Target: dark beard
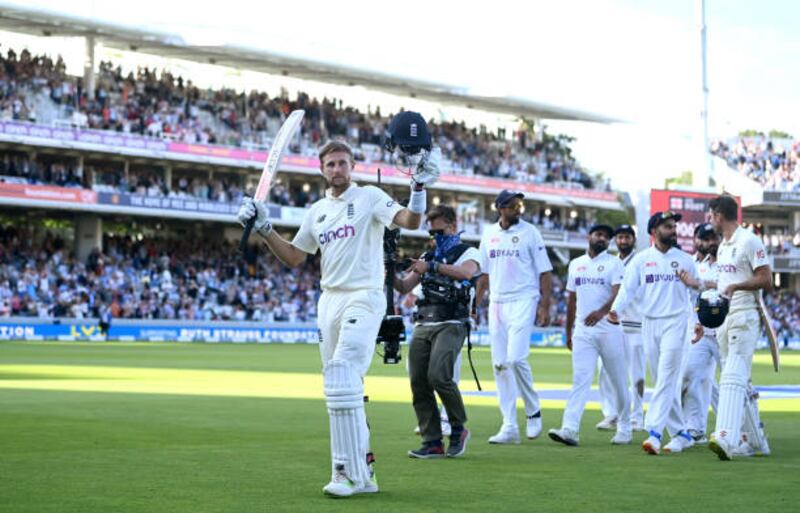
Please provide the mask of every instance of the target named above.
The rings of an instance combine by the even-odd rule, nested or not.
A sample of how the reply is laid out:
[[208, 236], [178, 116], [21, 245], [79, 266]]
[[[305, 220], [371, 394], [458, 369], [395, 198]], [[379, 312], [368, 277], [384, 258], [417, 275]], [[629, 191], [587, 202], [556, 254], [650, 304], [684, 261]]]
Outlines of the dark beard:
[[604, 243], [597, 243], [591, 244], [590, 242], [590, 248], [597, 256], [608, 248], [608, 245]]
[[625, 258], [632, 253], [633, 249], [633, 245], [629, 246], [618, 246], [619, 253], [622, 258]]
[[677, 236], [673, 237], [665, 237], [659, 238], [659, 242], [663, 245], [669, 247], [679, 247], [677, 239]]

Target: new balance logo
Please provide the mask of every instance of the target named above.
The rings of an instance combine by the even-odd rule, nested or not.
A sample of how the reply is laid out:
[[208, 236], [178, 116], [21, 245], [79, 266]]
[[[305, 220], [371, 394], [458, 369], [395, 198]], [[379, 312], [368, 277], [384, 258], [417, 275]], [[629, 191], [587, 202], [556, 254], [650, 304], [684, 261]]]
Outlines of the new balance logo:
[[355, 227], [351, 225], [345, 225], [335, 229], [329, 230], [325, 232], [319, 234], [319, 242], [321, 246], [329, 242], [350, 237], [354, 237], [356, 233], [355, 231]]

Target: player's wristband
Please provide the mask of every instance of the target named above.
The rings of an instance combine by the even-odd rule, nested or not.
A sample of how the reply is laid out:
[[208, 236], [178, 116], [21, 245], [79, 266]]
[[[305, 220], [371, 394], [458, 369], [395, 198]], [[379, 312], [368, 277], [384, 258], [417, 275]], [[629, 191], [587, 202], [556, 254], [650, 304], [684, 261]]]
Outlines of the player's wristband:
[[416, 190], [412, 188], [409, 199], [408, 210], [416, 214], [421, 215], [425, 213], [427, 202], [427, 195], [425, 189], [420, 190]]
[[436, 273], [435, 274], [439, 272], [439, 269], [440, 263], [436, 261], [432, 261], [430, 265], [430, 269], [432, 273]]

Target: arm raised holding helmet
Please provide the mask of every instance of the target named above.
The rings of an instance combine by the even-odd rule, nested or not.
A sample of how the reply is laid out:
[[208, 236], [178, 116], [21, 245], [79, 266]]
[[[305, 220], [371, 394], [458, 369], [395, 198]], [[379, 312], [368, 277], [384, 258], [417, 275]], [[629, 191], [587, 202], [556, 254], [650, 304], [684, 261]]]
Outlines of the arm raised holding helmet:
[[392, 153], [399, 150], [401, 159], [408, 165], [408, 173], [411, 178], [411, 190], [408, 207], [398, 212], [394, 219], [394, 224], [403, 228], [416, 229], [420, 226], [422, 216], [425, 212], [427, 207], [427, 196], [425, 187], [431, 185], [437, 181], [440, 173], [441, 155], [440, 148], [432, 146], [431, 137], [426, 122], [418, 112], [405, 111], [395, 116], [390, 123], [384, 142], [385, 149]]

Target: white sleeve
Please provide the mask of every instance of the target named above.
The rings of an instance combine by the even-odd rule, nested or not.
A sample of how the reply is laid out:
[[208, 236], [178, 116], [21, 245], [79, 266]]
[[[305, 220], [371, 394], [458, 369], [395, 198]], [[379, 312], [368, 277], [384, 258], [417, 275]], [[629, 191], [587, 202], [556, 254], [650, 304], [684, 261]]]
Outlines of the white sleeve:
[[610, 272], [610, 282], [612, 286], [614, 286], [623, 283], [625, 270], [625, 267], [619, 259], [614, 259], [616, 260]]
[[366, 187], [370, 192], [370, 199], [372, 206], [372, 210], [373, 218], [386, 227], [390, 227], [396, 214], [405, 207], [396, 202], [382, 190], [373, 186]]
[[292, 241], [292, 245], [305, 252], [311, 254], [315, 254], [319, 247], [319, 245], [315, 236], [312, 231], [313, 218], [314, 218], [313, 210], [308, 210], [301, 225]]
[[575, 286], [573, 274], [573, 262], [570, 262], [568, 267], [567, 282], [565, 286], [565, 290], [569, 292], [575, 292]]
[[479, 258], [478, 263], [482, 272], [487, 274], [489, 266], [487, 251], [486, 247], [487, 247], [485, 231], [483, 235], [482, 235], [478, 250], [479, 252]]
[[624, 311], [632, 299], [636, 297], [640, 284], [640, 278], [641, 254], [637, 254], [625, 269], [623, 280], [618, 294], [610, 310], [615, 311], [619, 314]]
[[539, 231], [534, 226], [533, 231], [534, 236], [533, 236], [530, 249], [535, 265], [538, 274], [550, 271], [552, 271], [553, 268], [548, 256], [544, 241]]
[[466, 262], [471, 260], [475, 262], [479, 267], [478, 274], [480, 274], [481, 253], [477, 248], [471, 247], [465, 251], [458, 259], [453, 265], [460, 265]]
[[754, 270], [765, 265], [769, 265], [769, 260], [763, 243], [758, 237], [753, 237], [748, 240], [746, 248], [746, 254], [752, 270]]

